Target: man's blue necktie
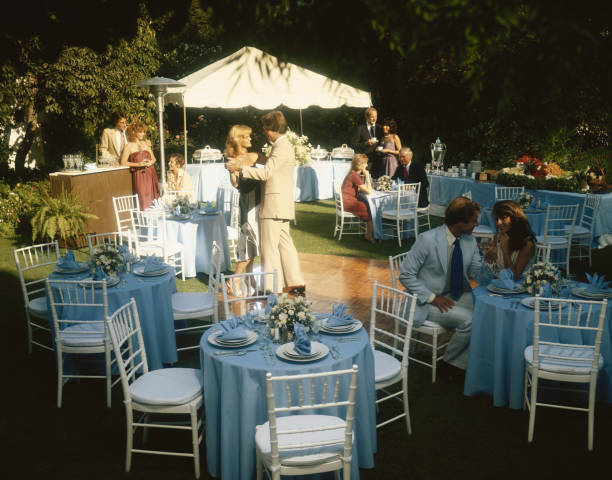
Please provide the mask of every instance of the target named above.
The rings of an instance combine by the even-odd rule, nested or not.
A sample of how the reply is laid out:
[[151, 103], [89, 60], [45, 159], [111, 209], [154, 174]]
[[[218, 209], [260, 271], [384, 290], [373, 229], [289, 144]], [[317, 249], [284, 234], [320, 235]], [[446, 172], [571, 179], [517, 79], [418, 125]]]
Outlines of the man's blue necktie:
[[373, 125], [370, 125], [369, 128], [370, 137], [374, 137], [375, 136], [375, 132], [374, 127]]
[[450, 292], [452, 297], [457, 298], [463, 293], [463, 257], [459, 238], [457, 238], [454, 243], [454, 247], [451, 258], [450, 279]]

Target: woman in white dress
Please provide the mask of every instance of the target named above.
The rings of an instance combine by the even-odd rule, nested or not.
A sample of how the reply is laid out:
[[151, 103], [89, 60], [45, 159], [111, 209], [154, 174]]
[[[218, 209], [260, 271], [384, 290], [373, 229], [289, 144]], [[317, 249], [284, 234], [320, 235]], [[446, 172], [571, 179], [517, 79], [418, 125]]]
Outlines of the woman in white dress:
[[[240, 214], [240, 231], [236, 251], [238, 259], [235, 274], [239, 274], [252, 271], [254, 260], [259, 254], [259, 206], [261, 199], [261, 192], [260, 188], [261, 182], [249, 179], [240, 179], [235, 173], [231, 173], [230, 178], [233, 186], [239, 190], [240, 194], [239, 208]], [[224, 154], [226, 158], [232, 158], [242, 166], [254, 166], [259, 154], [247, 151], [251, 146], [251, 128], [245, 125], [236, 125], [230, 128], [226, 141]], [[237, 284], [233, 286], [228, 284], [227, 287], [233, 295], [241, 296], [242, 292]]]
[[505, 200], [496, 203], [493, 208], [493, 213], [498, 231], [489, 247], [485, 252], [485, 258], [488, 264], [492, 264], [495, 273], [507, 268], [512, 270], [515, 281], [519, 278], [524, 270], [532, 261], [535, 251], [536, 238], [530, 226], [529, 222], [521, 208], [515, 201]]

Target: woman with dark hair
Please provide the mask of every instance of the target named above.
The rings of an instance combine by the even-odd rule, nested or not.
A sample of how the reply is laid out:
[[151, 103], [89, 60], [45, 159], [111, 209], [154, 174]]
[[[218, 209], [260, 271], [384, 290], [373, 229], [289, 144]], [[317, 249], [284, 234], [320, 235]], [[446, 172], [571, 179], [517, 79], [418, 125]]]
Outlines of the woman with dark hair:
[[141, 209], [144, 210], [151, 206], [154, 200], [160, 197], [158, 178], [154, 166], [156, 160], [151, 148], [149, 140], [145, 140], [147, 128], [143, 123], [137, 121], [130, 124], [127, 130], [128, 143], [122, 151], [121, 160], [121, 166], [129, 166], [132, 173], [133, 187], [138, 196]]
[[382, 123], [383, 136], [377, 149], [383, 155], [382, 159], [380, 175], [393, 176], [398, 166], [397, 156], [402, 148], [401, 140], [397, 134], [397, 123], [392, 118], [386, 118]]
[[487, 263], [493, 264], [496, 271], [508, 268], [512, 270], [515, 280], [518, 279], [532, 259], [535, 253], [535, 247], [536, 241], [535, 236], [525, 215], [521, 208], [515, 201], [505, 200], [496, 203], [493, 208], [493, 214], [496, 220], [498, 232], [494, 237], [491, 245], [485, 253]]

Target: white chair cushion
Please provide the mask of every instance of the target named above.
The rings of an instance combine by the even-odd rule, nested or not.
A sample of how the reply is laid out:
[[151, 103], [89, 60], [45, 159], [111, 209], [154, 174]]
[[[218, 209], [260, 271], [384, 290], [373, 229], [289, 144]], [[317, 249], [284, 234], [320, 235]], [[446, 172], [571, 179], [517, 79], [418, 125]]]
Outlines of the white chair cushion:
[[429, 320], [425, 320], [425, 322], [421, 325], [419, 327], [415, 327], [414, 330], [417, 331], [424, 333], [427, 331], [435, 330], [439, 330], [440, 332], [444, 332], [447, 330], [446, 329], [437, 323]]
[[172, 295], [172, 307], [174, 313], [186, 314], [195, 313], [205, 310], [211, 310], [214, 306], [214, 299], [209, 293], [203, 292], [189, 292], [187, 293], [176, 293]]
[[[391, 208], [383, 210], [382, 215], [383, 218], [391, 218], [395, 219], [397, 216], [397, 208]], [[412, 218], [415, 214], [415, 210], [410, 208], [406, 208], [404, 209], [400, 209], [400, 213], [399, 218]]]
[[39, 318], [48, 318], [47, 307], [47, 296], [42, 296], [44, 297], [39, 297], [31, 300], [28, 305], [30, 312], [35, 316]]
[[[540, 345], [540, 354], [558, 355], [568, 357], [572, 357], [572, 360], [567, 359], [543, 358], [540, 363], [540, 369], [557, 373], [580, 374], [588, 374], [591, 370], [591, 365], [593, 358], [593, 351], [582, 348], [572, 347], [564, 347], [545, 345]], [[529, 346], [525, 348], [524, 357], [528, 363], [533, 364], [533, 346]], [[601, 369], [604, 363], [603, 355], [600, 354], [598, 361], [598, 369]]]
[[168, 368], [150, 371], [133, 382], [130, 386], [130, 393], [133, 400], [139, 403], [151, 405], [181, 405], [190, 402], [202, 394], [202, 388], [201, 371], [198, 369], [186, 368]]
[[484, 234], [494, 234], [494, 233], [493, 229], [489, 226], [485, 225], [477, 225], [473, 230], [473, 234], [479, 234], [477, 233]]
[[[343, 455], [345, 428], [345, 421], [338, 417], [325, 415], [292, 415], [294, 416], [277, 417], [277, 432], [285, 430], [311, 428], [338, 425], [339, 429], [278, 435], [279, 456], [283, 465], [309, 465], [321, 463]], [[256, 445], [267, 462], [271, 461], [271, 452], [269, 422], [266, 422], [256, 430], [255, 439]], [[284, 446], [294, 444], [303, 444], [337, 440], [335, 444], [306, 448], [301, 448], [286, 450], [280, 450]]]
[[72, 325], [60, 331], [60, 337], [61, 341], [64, 345], [76, 347], [88, 347], [100, 345], [103, 345], [105, 340], [105, 332], [103, 323], [84, 323]]
[[343, 211], [342, 214], [343, 217], [348, 218], [353, 218], [357, 216], [352, 213]]
[[[580, 236], [588, 235], [590, 234], [590, 230], [582, 226], [578, 225], [577, 224], [574, 228], [573, 233], [573, 237]], [[565, 231], [569, 233], [570, 226], [565, 226]]]
[[[568, 237], [558, 236], [548, 236], [546, 239], [546, 244], [550, 244], [552, 248], [553, 246], [563, 245], [568, 243]], [[544, 236], [540, 235], [539, 234], [536, 238], [537, 243], [544, 244]]]
[[378, 350], [374, 350], [375, 372], [375, 382], [378, 383], [391, 379], [398, 375], [401, 371], [401, 362], [394, 357], [384, 352]]

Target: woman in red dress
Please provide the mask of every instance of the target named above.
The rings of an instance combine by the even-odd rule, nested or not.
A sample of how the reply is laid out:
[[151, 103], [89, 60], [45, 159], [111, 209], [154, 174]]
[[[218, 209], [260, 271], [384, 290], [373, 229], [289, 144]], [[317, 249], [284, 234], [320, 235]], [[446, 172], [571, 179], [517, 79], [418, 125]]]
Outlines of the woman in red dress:
[[123, 150], [121, 157], [121, 165], [131, 167], [133, 183], [133, 188], [139, 198], [140, 208], [144, 210], [151, 206], [154, 200], [160, 197], [158, 178], [155, 169], [153, 165], [156, 160], [150, 145], [150, 141], [144, 139], [147, 128], [143, 123], [137, 121], [129, 125], [127, 132], [128, 143]]
[[[372, 232], [372, 223], [371, 216], [368, 210], [367, 203], [358, 197], [358, 193], [367, 194], [372, 192], [370, 173], [367, 169], [368, 157], [363, 154], [356, 154], [353, 158], [351, 166], [351, 170], [344, 180], [341, 188], [344, 210], [356, 215], [368, 224], [365, 239], [375, 244]], [[364, 175], [365, 183], [360, 176]]]

